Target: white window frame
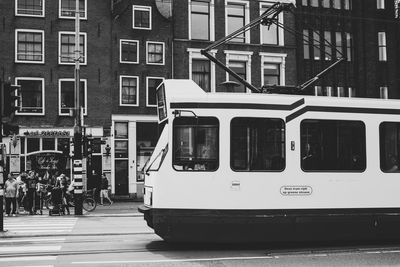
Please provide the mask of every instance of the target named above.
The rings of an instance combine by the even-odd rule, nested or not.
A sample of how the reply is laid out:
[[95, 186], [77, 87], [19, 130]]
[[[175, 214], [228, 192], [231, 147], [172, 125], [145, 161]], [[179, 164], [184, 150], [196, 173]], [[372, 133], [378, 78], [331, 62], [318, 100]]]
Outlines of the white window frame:
[[[386, 62], [387, 60], [387, 45], [386, 32], [378, 32], [378, 61], [382, 62]], [[380, 52], [382, 48], [382, 58]], [[380, 41], [382, 40], [383, 42], [381, 43]]]
[[[70, 114], [61, 113], [61, 82], [64, 81], [70, 81], [74, 82], [76, 80], [73, 78], [62, 78], [58, 80], [58, 115], [61, 116], [70, 116]], [[86, 116], [87, 116], [87, 112], [88, 108], [87, 103], [87, 79], [80, 79], [80, 82], [84, 82], [84, 94], [85, 98], [84, 100], [85, 106], [83, 109], [83, 115]], [[75, 95], [75, 90], [74, 93]], [[75, 102], [74, 105], [75, 107]]]
[[[150, 41], [146, 41], [146, 64], [151, 65], [165, 65], [165, 44], [164, 42]], [[148, 50], [149, 44], [161, 44], [163, 47], [163, 62], [161, 63], [152, 63], [148, 62]]]
[[[65, 31], [60, 31], [58, 35], [58, 64], [61, 65], [75, 65], [75, 62], [62, 62], [61, 59], [61, 37], [63, 34], [67, 35], [71, 35], [75, 36], [75, 32]], [[80, 36], [83, 36], [84, 38], [84, 53], [85, 57], [84, 58], [84, 62], [80, 62], [80, 65], [87, 65], [87, 33], [83, 32], [80, 32]]]
[[382, 99], [386, 99], [390, 98], [388, 96], [388, 87], [386, 86], [381, 86], [380, 89], [380, 98]]
[[[124, 39], [120, 39], [120, 50], [119, 48], [120, 58], [119, 56], [120, 63], [125, 64], [139, 64], [139, 42], [138, 40]], [[127, 42], [136, 43], [137, 47], [137, 56], [136, 61], [123, 61], [122, 58], [122, 42]]]
[[[187, 52], [189, 53], [189, 79], [192, 79], [192, 63], [193, 59], [209, 60], [205, 56], [200, 53], [201, 49], [195, 48], [187, 48]], [[212, 93], [216, 92], [216, 75], [215, 68], [216, 70], [215, 63], [211, 61], [210, 60], [211, 65], [210, 66], [210, 84], [211, 82], [210, 92]], [[212, 50], [208, 53], [215, 57], [217, 50]]]
[[[337, 96], [338, 98], [345, 97], [345, 87], [341, 86], [339, 86], [336, 88], [337, 92]], [[342, 90], [344, 95], [341, 95], [341, 88]]]
[[[18, 84], [18, 81], [21, 80], [30, 80], [41, 81], [42, 85], [42, 112], [38, 113], [26, 113], [18, 111], [15, 112], [16, 115], [33, 116], [41, 116], [45, 115], [45, 87], [44, 78], [36, 77], [15, 77], [15, 84]], [[22, 102], [22, 99], [21, 100]]]
[[[228, 50], [224, 50], [224, 51], [226, 58], [226, 66], [229, 67], [229, 62], [232, 61], [239, 61], [246, 62], [246, 73], [249, 77], [246, 77], [246, 81], [250, 84], [251, 84], [251, 58], [254, 52], [250, 51], [242, 51]], [[226, 72], [226, 81], [230, 80], [229, 79], [229, 74], [230, 73]], [[251, 93], [250, 89], [246, 87], [246, 91], [247, 93]]]
[[[137, 76], [124, 75], [120, 75], [119, 84], [119, 106], [123, 106], [138, 107], [139, 105], [139, 77]], [[135, 78], [137, 81], [136, 101], [136, 104], [122, 104], [122, 82], [123, 78]]]
[[[132, 8], [132, 27], [133, 29], [148, 30], [152, 30], [152, 8], [153, 7], [149, 6], [133, 5]], [[135, 25], [135, 10], [146, 11], [147, 11], [150, 13], [149, 18], [149, 28], [137, 27]]]
[[153, 105], [149, 104], [148, 99], [149, 101], [149, 79], [161, 79], [163, 81], [166, 79], [163, 77], [157, 77], [151, 76], [147, 76], [146, 79], [146, 107], [157, 107], [157, 104]]
[[[244, 5], [245, 5], [245, 20], [244, 25], [247, 25], [250, 21], [250, 13], [249, 8], [250, 10], [250, 5], [248, 0], [225, 0], [225, 8], [226, 6], [227, 8], [228, 2], [241, 4]], [[225, 36], [229, 35], [228, 34], [228, 13], [226, 7], [225, 9]], [[247, 31], [243, 34], [245, 34], [245, 42], [243, 43], [250, 43], [250, 31]]]
[[[210, 27], [209, 31], [210, 35], [210, 40], [208, 41], [215, 41], [215, 7], [214, 9], [215, 4], [214, 1], [216, 0], [210, 0], [210, 6], [209, 23]], [[188, 32], [189, 39], [192, 39], [191, 28], [191, 4], [192, 0], [189, 0], [188, 3], [188, 15], [189, 13], [188, 20], [188, 28], [189, 34]]]
[[[44, 46], [45, 38], [45, 34], [43, 30], [25, 29], [16, 29], [15, 32], [15, 41], [14, 45], [15, 57], [15, 63], [20, 63], [39, 64], [44, 64], [45, 62], [45, 44]], [[42, 60], [40, 61], [32, 61], [22, 60], [18, 60], [18, 54], [17, 56], [18, 48], [18, 35], [20, 32], [31, 33], [41, 33], [42, 37]]]
[[348, 88], [348, 97], [351, 98], [356, 97], [356, 93], [355, 88], [349, 87]]
[[[284, 29], [280, 27], [277, 27], [278, 35], [278, 42], [276, 45], [281, 46], [284, 46]], [[263, 1], [259, 3], [260, 15], [262, 15], [262, 7], [265, 5], [273, 6], [274, 2], [267, 1]], [[267, 26], [262, 26], [260, 23], [260, 44], [273, 45], [275, 45], [276, 44], [273, 44], [263, 43], [263, 29]], [[278, 16], [278, 22], [282, 24], [284, 23], [284, 17], [282, 11]]]
[[377, 0], [377, 9], [385, 9], [385, 0]]
[[[66, 19], [75, 20], [75, 13], [74, 16], [63, 16], [61, 10], [61, 1], [63, 0], [59, 0], [58, 17], [62, 19]], [[81, 19], [79, 20], [87, 20], [87, 0], [84, 0], [85, 4], [84, 16], [79, 18]], [[46, 0], [42, 0], [44, 1]], [[75, 12], [75, 9], [74, 10]]]
[[42, 14], [40, 15], [22, 14], [19, 14], [18, 11], [18, 2], [21, 0], [15, 0], [15, 16], [30, 17], [45, 17], [45, 0], [42, 0]]
[[280, 64], [279, 65], [280, 71], [280, 85], [284, 86], [285, 84], [285, 76], [286, 60], [287, 54], [283, 53], [270, 53], [260, 52], [259, 54], [261, 57], [261, 86], [265, 85], [264, 84], [264, 63]]

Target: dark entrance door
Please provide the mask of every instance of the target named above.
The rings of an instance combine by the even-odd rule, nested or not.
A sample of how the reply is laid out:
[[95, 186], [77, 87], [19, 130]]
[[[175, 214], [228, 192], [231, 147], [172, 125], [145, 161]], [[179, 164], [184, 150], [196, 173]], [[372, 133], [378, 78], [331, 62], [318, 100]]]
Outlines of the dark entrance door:
[[115, 163], [115, 195], [127, 195], [129, 194], [129, 190], [128, 185], [129, 187], [128, 180], [128, 160], [116, 160]]

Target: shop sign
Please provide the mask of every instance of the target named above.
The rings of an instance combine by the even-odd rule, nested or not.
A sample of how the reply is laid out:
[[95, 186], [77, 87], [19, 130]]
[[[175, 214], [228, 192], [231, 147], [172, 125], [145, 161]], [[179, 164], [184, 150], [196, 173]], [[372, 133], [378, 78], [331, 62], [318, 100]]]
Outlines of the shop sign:
[[24, 132], [24, 135], [28, 137], [39, 137], [37, 138], [44, 137], [68, 137], [70, 136], [70, 132], [65, 130], [44, 130], [40, 131], [36, 130], [38, 131], [28, 131]]

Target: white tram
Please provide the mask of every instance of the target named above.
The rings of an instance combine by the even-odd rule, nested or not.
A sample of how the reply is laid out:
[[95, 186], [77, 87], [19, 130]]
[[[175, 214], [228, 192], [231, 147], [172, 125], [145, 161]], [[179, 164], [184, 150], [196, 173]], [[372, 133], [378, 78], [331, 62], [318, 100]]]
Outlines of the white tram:
[[154, 152], [146, 166], [144, 205], [139, 208], [148, 224], [160, 236], [166, 241], [215, 242], [254, 242], [300, 240], [382, 239], [396, 239], [400, 237], [400, 166], [398, 162], [400, 154], [400, 101], [392, 100], [342, 98], [290, 95], [223, 93], [206, 93], [191, 80], [166, 80], [157, 90], [159, 121], [164, 127]]

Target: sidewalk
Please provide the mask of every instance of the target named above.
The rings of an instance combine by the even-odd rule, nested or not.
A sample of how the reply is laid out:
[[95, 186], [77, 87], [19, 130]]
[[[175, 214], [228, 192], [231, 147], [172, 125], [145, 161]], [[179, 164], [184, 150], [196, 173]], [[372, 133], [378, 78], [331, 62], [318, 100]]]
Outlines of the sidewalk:
[[[88, 211], [83, 210], [83, 217], [118, 217], [143, 216], [143, 214], [138, 212], [138, 207], [144, 203], [142, 202], [126, 201], [116, 202], [114, 201], [112, 205], [108, 206], [107, 205], [103, 206], [98, 203], [95, 210], [91, 212], [86, 212]], [[17, 217], [29, 216], [49, 216], [49, 210], [45, 208], [42, 211], [42, 215], [37, 210], [37, 215], [29, 215], [29, 213], [25, 212], [21, 209], [19, 214], [17, 214]], [[66, 216], [75, 216], [75, 208], [70, 206], [70, 215], [63, 215]], [[57, 214], [53, 216], [58, 216]]]

